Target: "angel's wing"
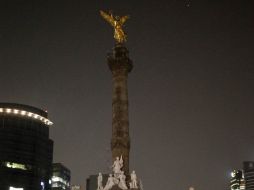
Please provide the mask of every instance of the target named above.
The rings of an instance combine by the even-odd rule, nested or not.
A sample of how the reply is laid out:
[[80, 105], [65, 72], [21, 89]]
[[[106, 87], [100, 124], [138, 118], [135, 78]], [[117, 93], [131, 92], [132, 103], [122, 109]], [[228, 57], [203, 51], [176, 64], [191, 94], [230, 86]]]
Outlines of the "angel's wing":
[[121, 25], [122, 25], [130, 18], [129, 15], [127, 15], [122, 17], [121, 16], [120, 21]]
[[114, 19], [109, 15], [103, 11], [101, 10], [100, 12], [101, 16], [113, 26], [114, 26]]

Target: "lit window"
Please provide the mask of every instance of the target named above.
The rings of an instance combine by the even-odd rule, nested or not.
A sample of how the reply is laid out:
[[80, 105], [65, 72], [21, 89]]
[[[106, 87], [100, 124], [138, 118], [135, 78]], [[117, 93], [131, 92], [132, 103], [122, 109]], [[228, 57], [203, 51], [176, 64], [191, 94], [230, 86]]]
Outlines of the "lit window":
[[5, 163], [6, 167], [16, 169], [27, 170], [26, 166], [22, 164], [16, 163], [7, 162]]
[[68, 181], [67, 181], [60, 177], [56, 176], [52, 176], [52, 182], [60, 182], [68, 186], [69, 186], [69, 185]]
[[53, 182], [52, 187], [62, 187], [56, 183], [54, 183]]
[[11, 186], [10, 185], [9, 190], [24, 190], [24, 188], [16, 188]]

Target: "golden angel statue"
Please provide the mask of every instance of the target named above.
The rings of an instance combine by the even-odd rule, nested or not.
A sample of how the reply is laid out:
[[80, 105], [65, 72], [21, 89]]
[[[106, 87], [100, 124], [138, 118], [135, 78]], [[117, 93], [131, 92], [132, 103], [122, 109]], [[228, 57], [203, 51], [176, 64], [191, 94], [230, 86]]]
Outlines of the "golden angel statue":
[[124, 24], [129, 18], [129, 16], [121, 16], [123, 17], [118, 16], [114, 16], [111, 12], [108, 14], [103, 11], [100, 11], [101, 16], [114, 27], [114, 37], [117, 42], [120, 43], [126, 42], [127, 36], [124, 32], [122, 28]]

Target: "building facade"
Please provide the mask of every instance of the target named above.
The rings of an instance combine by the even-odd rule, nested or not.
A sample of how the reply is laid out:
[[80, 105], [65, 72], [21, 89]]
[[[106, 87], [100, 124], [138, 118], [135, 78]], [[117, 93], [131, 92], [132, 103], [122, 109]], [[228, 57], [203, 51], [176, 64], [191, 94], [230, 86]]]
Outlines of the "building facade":
[[81, 186], [79, 185], [72, 185], [71, 188], [71, 190], [82, 190]]
[[240, 170], [235, 170], [231, 172], [230, 188], [232, 190], [244, 190], [245, 188], [245, 184], [244, 175], [242, 171]]
[[246, 161], [244, 162], [243, 163], [243, 167], [245, 182], [246, 188], [245, 186], [246, 190], [254, 190], [254, 162], [252, 161]]
[[0, 184], [1, 190], [51, 190], [50, 180], [52, 171], [51, 169], [53, 154], [53, 141], [49, 137], [49, 126], [53, 124], [48, 118], [47, 112], [31, 106], [11, 103], [0, 103]]
[[70, 170], [62, 164], [60, 163], [54, 163], [52, 166], [52, 180], [51, 178], [52, 184], [52, 190], [70, 190], [70, 186], [71, 174]]

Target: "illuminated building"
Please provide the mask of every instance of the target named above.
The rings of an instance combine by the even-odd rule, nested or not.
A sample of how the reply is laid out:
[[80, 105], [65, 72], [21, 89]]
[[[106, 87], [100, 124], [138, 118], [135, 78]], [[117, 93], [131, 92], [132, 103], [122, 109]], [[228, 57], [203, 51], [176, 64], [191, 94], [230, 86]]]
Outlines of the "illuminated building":
[[52, 176], [52, 180], [51, 178], [52, 184], [52, 190], [70, 190], [70, 186], [71, 174], [70, 170], [63, 165], [64, 164], [58, 163], [54, 163], [52, 166], [52, 171], [53, 169]]
[[81, 187], [82, 186], [76, 185], [72, 185], [71, 188], [71, 190], [82, 190]]
[[50, 183], [53, 148], [53, 141], [49, 139], [49, 126], [53, 124], [47, 117], [47, 112], [31, 106], [11, 103], [0, 103], [0, 184], [1, 190], [51, 190]]
[[231, 172], [231, 176], [230, 185], [231, 190], [244, 190], [245, 188], [245, 182], [243, 174], [244, 173], [240, 170], [235, 170]]
[[246, 190], [254, 190], [254, 162], [252, 161], [245, 161], [247, 162], [243, 162], [243, 166], [244, 174], [245, 182]]

